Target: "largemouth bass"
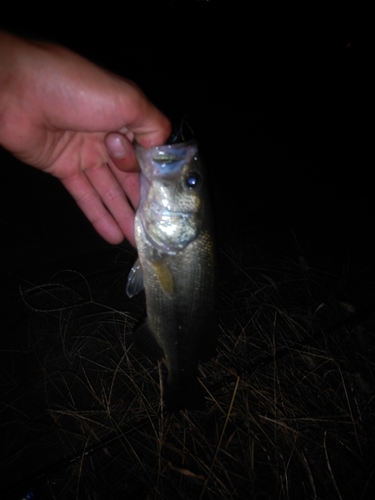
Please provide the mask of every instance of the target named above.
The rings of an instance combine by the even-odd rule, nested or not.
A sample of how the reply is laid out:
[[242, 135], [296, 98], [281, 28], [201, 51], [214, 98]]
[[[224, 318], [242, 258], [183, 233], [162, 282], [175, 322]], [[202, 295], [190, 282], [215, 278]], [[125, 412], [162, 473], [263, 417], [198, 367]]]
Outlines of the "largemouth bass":
[[208, 359], [213, 353], [216, 344], [217, 328], [215, 310], [215, 257], [211, 211], [207, 193], [207, 180], [196, 142], [192, 141], [146, 149], [136, 146], [136, 153], [141, 169], [141, 193], [140, 204], [135, 217], [135, 234], [138, 258], [129, 275], [126, 294], [132, 297], [144, 287], [148, 319], [134, 332], [134, 342], [137, 348], [152, 359], [165, 359], [168, 375], [164, 390], [165, 405], [169, 411], [184, 409], [205, 409], [205, 404], [197, 378], [198, 361]]

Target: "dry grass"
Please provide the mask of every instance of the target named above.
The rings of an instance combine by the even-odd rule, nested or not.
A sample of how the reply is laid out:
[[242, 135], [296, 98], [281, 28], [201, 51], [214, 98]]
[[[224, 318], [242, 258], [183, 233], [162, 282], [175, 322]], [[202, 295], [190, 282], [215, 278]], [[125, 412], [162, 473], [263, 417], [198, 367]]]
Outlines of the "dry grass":
[[[207, 411], [166, 414], [161, 411], [160, 384], [165, 366], [150, 362], [133, 350], [130, 333], [144, 312], [142, 298], [113, 297], [102, 288], [95, 287], [81, 274], [67, 270], [39, 286], [22, 286], [22, 297], [31, 312], [28, 322], [28, 347], [20, 351], [25, 370], [22, 379], [8, 368], [3, 377], [2, 433], [5, 437], [1, 463], [2, 491], [9, 491], [7, 498], [21, 498], [10, 492], [16, 484], [26, 490], [32, 485], [40, 498], [73, 499], [255, 499], [368, 499], [375, 471], [374, 428], [375, 421], [374, 376], [375, 352], [373, 298], [365, 294], [365, 285], [347, 290], [349, 279], [344, 272], [330, 274], [310, 268], [302, 257], [298, 261], [257, 257], [250, 248], [227, 248], [221, 255], [221, 282], [219, 314], [221, 332], [216, 357], [200, 367], [200, 380], [207, 399]], [[121, 310], [114, 310], [113, 303], [124, 301]], [[124, 290], [125, 276], [119, 282]]]

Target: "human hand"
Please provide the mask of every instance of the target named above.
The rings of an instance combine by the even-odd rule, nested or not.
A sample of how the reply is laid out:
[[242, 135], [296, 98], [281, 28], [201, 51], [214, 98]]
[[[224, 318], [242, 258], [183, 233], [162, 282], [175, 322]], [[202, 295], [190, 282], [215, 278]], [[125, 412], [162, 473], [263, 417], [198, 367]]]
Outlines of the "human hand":
[[134, 212], [139, 202], [139, 170], [133, 148], [134, 140], [146, 148], [163, 144], [170, 134], [170, 122], [145, 96], [135, 84], [110, 73], [63, 47], [52, 44], [26, 41], [0, 31], [0, 144], [22, 161], [59, 178], [98, 232], [109, 242], [115, 244], [120, 242], [126, 237], [134, 246]]

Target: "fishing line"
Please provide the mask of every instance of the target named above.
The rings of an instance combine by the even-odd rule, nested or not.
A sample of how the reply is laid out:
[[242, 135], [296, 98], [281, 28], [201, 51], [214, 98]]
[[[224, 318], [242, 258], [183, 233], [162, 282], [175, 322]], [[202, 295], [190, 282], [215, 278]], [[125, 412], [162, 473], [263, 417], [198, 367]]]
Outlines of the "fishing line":
[[192, 128], [189, 124], [186, 119], [187, 115], [181, 119], [179, 125], [172, 124], [172, 132], [166, 143], [167, 144], [174, 144], [182, 142], [187, 142], [195, 137], [194, 132]]

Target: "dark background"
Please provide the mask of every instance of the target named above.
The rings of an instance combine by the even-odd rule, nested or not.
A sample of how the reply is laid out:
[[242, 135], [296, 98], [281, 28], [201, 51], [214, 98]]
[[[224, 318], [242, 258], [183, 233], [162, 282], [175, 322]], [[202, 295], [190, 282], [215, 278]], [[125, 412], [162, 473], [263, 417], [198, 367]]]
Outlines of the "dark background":
[[[219, 243], [249, 241], [278, 253], [302, 254], [312, 265], [324, 266], [327, 259], [346, 259], [353, 268], [371, 266], [373, 250], [373, 201], [372, 158], [368, 154], [370, 111], [370, 64], [367, 33], [364, 27], [366, 14], [343, 9], [330, 15], [327, 11], [309, 8], [294, 10], [268, 8], [247, 10], [233, 2], [212, 2], [168, 1], [142, 2], [102, 6], [100, 11], [82, 13], [66, 8], [49, 13], [35, 7], [29, 13], [23, 10], [17, 15], [2, 15], [1, 27], [17, 34], [50, 40], [63, 44], [112, 71], [136, 81], [154, 103], [176, 122], [186, 116], [197, 137], [210, 172]], [[2, 172], [0, 206], [1, 251], [0, 270], [5, 290], [20, 277], [34, 277], [46, 267], [83, 255], [100, 267], [96, 252], [109, 247], [96, 233], [57, 180], [22, 164], [1, 149], [0, 156]]]
[[[182, 1], [127, 2], [103, 4], [99, 10], [83, 12], [55, 3], [49, 12], [33, 5], [28, 11], [18, 5], [1, 14], [0, 27], [16, 34], [58, 42], [112, 71], [135, 81], [155, 104], [175, 122], [185, 117], [194, 131], [209, 169], [220, 255], [246, 255], [245, 262], [253, 262], [251, 256], [286, 255], [297, 261], [301, 255], [311, 265], [354, 285], [345, 288], [346, 300], [361, 309], [361, 300], [372, 309], [372, 294], [374, 241], [373, 161], [370, 147], [372, 120], [370, 93], [373, 55], [370, 51], [365, 25], [369, 12], [356, 13], [352, 7], [333, 12], [308, 6], [291, 9], [269, 7], [248, 9], [249, 2]], [[48, 304], [48, 283], [56, 283], [68, 287], [90, 289], [95, 299], [121, 311], [135, 311], [144, 317], [144, 303], [137, 308], [125, 296], [126, 278], [136, 253], [127, 243], [113, 248], [98, 235], [58, 180], [21, 163], [0, 148], [1, 181], [0, 210], [1, 243], [0, 248], [0, 368], [5, 387], [33, 387], [32, 374], [37, 363], [30, 342], [39, 337], [51, 343], [48, 314], [38, 316], [38, 308], [53, 311], [55, 297]], [[5, 407], [12, 414], [20, 407], [27, 421], [40, 413], [38, 394], [32, 392], [20, 402], [4, 391]], [[37, 458], [31, 445], [28, 456], [26, 444], [14, 466], [22, 476], [48, 461], [49, 457]], [[231, 294], [236, 281], [225, 276], [220, 290]], [[42, 334], [32, 336], [28, 330], [40, 321]], [[25, 303], [29, 296], [34, 299], [34, 309]], [[5, 409], [0, 415], [6, 424]], [[251, 268], [247, 276], [254, 279]]]

